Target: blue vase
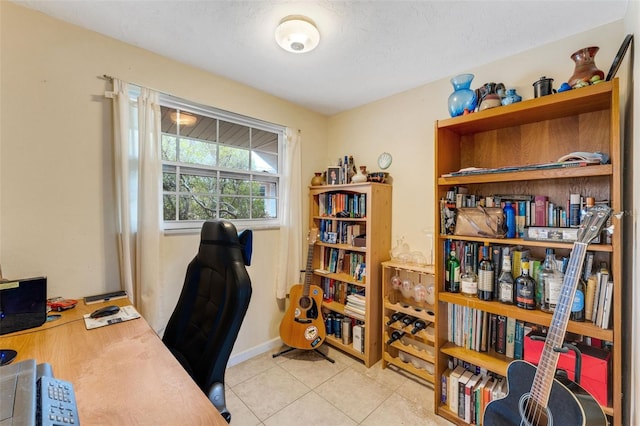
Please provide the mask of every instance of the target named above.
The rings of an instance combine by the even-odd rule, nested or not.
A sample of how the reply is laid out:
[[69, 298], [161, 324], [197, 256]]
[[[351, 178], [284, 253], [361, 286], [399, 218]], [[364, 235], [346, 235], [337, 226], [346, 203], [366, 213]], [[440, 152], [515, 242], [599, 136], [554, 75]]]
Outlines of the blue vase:
[[508, 105], [514, 103], [522, 101], [522, 97], [516, 93], [516, 89], [510, 88], [511, 89], [507, 89], [506, 94], [502, 99], [502, 105]]
[[469, 112], [473, 112], [476, 106], [477, 100], [475, 91], [470, 89], [470, 84], [474, 77], [474, 74], [462, 74], [454, 77], [450, 80], [454, 88], [454, 92], [448, 97], [448, 106], [451, 117], [461, 116], [466, 108]]

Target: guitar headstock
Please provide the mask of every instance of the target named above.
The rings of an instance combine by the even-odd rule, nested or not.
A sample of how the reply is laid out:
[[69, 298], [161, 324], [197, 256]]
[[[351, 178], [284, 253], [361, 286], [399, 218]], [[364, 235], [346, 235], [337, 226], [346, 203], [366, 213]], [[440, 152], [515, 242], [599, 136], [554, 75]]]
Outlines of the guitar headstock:
[[584, 243], [589, 243], [598, 236], [611, 215], [612, 209], [605, 205], [599, 204], [588, 209], [579, 228], [578, 232], [577, 241]]
[[315, 244], [319, 235], [318, 228], [312, 228], [309, 230], [308, 237], [308, 241], [309, 245]]

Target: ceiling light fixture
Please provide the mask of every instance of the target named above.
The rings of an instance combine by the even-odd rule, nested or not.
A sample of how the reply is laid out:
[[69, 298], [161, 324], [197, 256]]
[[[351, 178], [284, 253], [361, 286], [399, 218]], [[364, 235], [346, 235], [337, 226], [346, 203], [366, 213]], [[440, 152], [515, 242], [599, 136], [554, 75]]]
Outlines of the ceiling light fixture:
[[316, 48], [319, 43], [320, 35], [318, 30], [313, 21], [306, 17], [298, 15], [291, 15], [282, 19], [275, 32], [275, 38], [280, 47], [287, 51], [294, 53], [306, 53]]
[[183, 112], [177, 111], [173, 111], [170, 115], [171, 120], [175, 123], [181, 126], [192, 126], [196, 123], [198, 119], [196, 116]]

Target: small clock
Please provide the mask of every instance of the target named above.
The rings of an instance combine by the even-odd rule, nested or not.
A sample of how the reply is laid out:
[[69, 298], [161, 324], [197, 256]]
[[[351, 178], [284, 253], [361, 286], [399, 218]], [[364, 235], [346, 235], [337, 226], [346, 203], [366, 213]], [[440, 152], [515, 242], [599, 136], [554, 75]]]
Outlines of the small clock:
[[383, 170], [387, 169], [391, 164], [392, 162], [392, 155], [386, 152], [384, 152], [378, 156], [378, 166]]

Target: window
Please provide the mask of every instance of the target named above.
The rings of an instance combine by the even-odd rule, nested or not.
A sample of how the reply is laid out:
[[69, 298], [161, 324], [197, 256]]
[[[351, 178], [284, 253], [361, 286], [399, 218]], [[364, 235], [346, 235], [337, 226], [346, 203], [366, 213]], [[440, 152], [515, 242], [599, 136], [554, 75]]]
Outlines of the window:
[[238, 225], [277, 225], [279, 221], [278, 207], [280, 166], [280, 153], [285, 131], [283, 127], [208, 107], [192, 104], [163, 94], [161, 98], [161, 142], [163, 173], [163, 216], [166, 229], [199, 227], [201, 222], [208, 219], [219, 218], [232, 220]]

